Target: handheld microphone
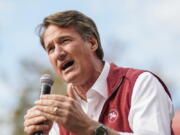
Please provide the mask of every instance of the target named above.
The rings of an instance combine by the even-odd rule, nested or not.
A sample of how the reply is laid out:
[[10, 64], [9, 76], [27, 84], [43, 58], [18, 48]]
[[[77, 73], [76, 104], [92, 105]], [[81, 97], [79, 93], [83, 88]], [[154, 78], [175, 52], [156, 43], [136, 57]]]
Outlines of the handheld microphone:
[[[51, 86], [52, 86], [54, 82], [52, 78], [49, 74], [45, 74], [41, 76], [40, 81], [41, 83], [40, 96], [46, 94], [50, 94], [51, 92]], [[43, 131], [37, 131], [39, 132], [36, 132], [32, 135], [43, 135]], [[42, 124], [44, 123], [39, 123]]]

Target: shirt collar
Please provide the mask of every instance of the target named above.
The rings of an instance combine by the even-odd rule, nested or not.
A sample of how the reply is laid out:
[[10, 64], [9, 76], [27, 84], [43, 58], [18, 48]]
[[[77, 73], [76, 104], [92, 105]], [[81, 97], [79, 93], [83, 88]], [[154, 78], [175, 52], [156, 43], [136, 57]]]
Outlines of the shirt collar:
[[105, 62], [103, 69], [101, 73], [96, 81], [88, 92], [87, 95], [87, 97], [90, 96], [93, 91], [97, 92], [99, 94], [105, 98], [107, 98], [107, 79], [110, 68], [110, 64], [107, 62]]

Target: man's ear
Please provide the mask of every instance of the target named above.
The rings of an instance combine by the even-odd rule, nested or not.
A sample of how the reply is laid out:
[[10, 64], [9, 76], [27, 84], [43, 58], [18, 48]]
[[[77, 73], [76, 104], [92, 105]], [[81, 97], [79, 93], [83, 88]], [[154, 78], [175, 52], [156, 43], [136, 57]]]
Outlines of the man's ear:
[[89, 38], [89, 42], [91, 46], [90, 45], [91, 50], [95, 52], [97, 50], [98, 46], [97, 40], [95, 36], [90, 36]]

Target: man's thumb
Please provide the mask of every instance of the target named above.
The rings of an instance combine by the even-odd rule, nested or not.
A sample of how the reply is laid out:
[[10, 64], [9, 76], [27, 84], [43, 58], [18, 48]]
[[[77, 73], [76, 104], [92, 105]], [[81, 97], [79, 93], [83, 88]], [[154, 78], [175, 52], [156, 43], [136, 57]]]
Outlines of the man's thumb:
[[73, 88], [72, 84], [68, 84], [67, 89], [67, 95], [72, 98], [76, 100], [78, 99], [78, 96], [74, 88]]

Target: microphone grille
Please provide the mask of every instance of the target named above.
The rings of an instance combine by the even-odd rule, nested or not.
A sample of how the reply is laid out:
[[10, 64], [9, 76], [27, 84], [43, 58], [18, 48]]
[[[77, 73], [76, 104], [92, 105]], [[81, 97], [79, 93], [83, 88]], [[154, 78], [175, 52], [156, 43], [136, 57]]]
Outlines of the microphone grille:
[[44, 83], [49, 85], [52, 86], [54, 82], [51, 76], [52, 75], [46, 74], [45, 74], [41, 76], [40, 80], [41, 84]]

